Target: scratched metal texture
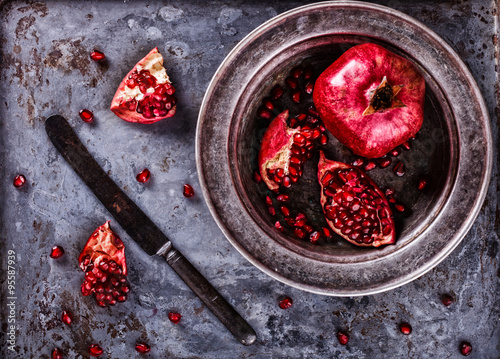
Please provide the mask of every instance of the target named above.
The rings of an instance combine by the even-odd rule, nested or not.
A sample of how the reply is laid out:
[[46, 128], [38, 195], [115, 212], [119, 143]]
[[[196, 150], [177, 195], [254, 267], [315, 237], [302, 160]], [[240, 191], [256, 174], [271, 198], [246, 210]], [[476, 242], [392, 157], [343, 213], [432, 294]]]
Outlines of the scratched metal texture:
[[[194, 141], [197, 115], [206, 87], [224, 57], [245, 35], [271, 17], [307, 2], [257, 1], [59, 1], [9, 1], [0, 9], [0, 173], [2, 180], [0, 187], [1, 319], [0, 358], [49, 358], [52, 347], [61, 347], [67, 358], [88, 358], [87, 345], [98, 342], [105, 350], [102, 358], [139, 358], [133, 347], [137, 340], [147, 341], [153, 348], [147, 358], [461, 358], [458, 347], [463, 339], [473, 344], [472, 358], [500, 358], [499, 227], [500, 222], [498, 141], [499, 125], [498, 1], [488, 0], [409, 1], [376, 1], [412, 15], [442, 36], [462, 57], [479, 84], [490, 112], [495, 152], [492, 181], [480, 216], [457, 249], [435, 269], [409, 284], [386, 293], [356, 298], [327, 297], [300, 291], [273, 280], [251, 265], [230, 245], [213, 220], [200, 194], [195, 164]], [[111, 217], [63, 160], [47, 139], [42, 120], [55, 112], [66, 117], [99, 163], [258, 332], [258, 343], [248, 347], [239, 344], [162, 260], [144, 255], [117, 224], [113, 227], [126, 243], [132, 291], [129, 300], [110, 309], [97, 308], [90, 298], [79, 295], [83, 276], [76, 259], [91, 232]], [[116, 86], [131, 67], [156, 45], [164, 55], [167, 69], [177, 89], [179, 102], [177, 116], [146, 127], [121, 121], [108, 110]], [[8, 349], [7, 265], [6, 251], [16, 252], [16, 343], [13, 351]], [[92, 62], [87, 55], [94, 47], [105, 52], [108, 60], [103, 65]], [[79, 120], [78, 113], [83, 107], [94, 111], [96, 121], [89, 125]], [[147, 166], [153, 175], [147, 184], [136, 183], [135, 174]], [[51, 246], [61, 244], [67, 253], [58, 261], [48, 258]], [[335, 333], [342, 328], [352, 336], [347, 346], [339, 346]], [[27, 177], [27, 184], [19, 190], [12, 186], [12, 178], [19, 172]], [[398, 323], [408, 320], [414, 328], [410, 337], [399, 334]], [[293, 307], [283, 312], [276, 302], [286, 295], [294, 299]], [[68, 327], [59, 318], [63, 309], [74, 312], [74, 323]], [[184, 182], [192, 184], [197, 194], [188, 200], [181, 195]], [[439, 295], [446, 292], [456, 297], [450, 308], [441, 304]], [[167, 320], [168, 311], [177, 311], [184, 315], [177, 326]]]

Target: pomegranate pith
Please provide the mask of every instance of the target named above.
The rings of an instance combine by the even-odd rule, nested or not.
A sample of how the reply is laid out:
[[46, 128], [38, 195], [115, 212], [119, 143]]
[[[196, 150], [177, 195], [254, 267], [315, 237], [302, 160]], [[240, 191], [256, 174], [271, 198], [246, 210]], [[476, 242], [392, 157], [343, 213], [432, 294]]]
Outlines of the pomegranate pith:
[[111, 229], [108, 221], [95, 230], [87, 242], [78, 259], [81, 268], [85, 273], [85, 279], [81, 286], [81, 291], [84, 296], [95, 294], [96, 304], [101, 307], [111, 306], [117, 303], [126, 301], [130, 288], [126, 277], [127, 271], [125, 252], [125, 246], [121, 240]]
[[124, 78], [118, 88], [113, 98], [110, 109], [119, 117], [126, 121], [133, 122], [150, 124], [175, 115], [177, 99], [174, 95], [175, 90], [163, 65], [163, 58], [157, 48], [153, 48], [143, 59], [139, 61], [129, 73]]
[[25, 176], [21, 174], [17, 175], [16, 175], [13, 181], [13, 185], [17, 188], [19, 188], [23, 186], [25, 184], [26, 180]]
[[348, 241], [359, 246], [369, 246], [376, 247], [395, 242], [395, 228], [392, 213], [386, 198], [378, 186], [359, 168], [343, 163], [326, 159], [324, 153], [320, 150], [320, 159], [318, 165], [318, 179], [321, 189], [320, 201], [324, 212], [326, 221], [333, 231]]
[[51, 258], [55, 259], [59, 258], [64, 254], [64, 250], [63, 247], [57, 245], [53, 247], [52, 247], [50, 255]]
[[169, 312], [168, 314], [168, 318], [172, 323], [177, 324], [179, 323], [182, 317], [180, 313], [173, 312]]
[[279, 306], [280, 308], [286, 310], [284, 309], [288, 309], [293, 305], [293, 301], [290, 297], [286, 297], [280, 301], [279, 302]]

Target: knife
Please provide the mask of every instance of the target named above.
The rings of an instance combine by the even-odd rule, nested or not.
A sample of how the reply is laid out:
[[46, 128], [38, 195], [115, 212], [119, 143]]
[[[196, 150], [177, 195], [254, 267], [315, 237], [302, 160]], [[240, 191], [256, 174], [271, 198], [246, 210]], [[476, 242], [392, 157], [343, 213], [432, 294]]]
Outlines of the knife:
[[73, 169], [123, 228], [148, 255], [158, 255], [164, 257], [166, 261], [199, 298], [243, 345], [252, 345], [256, 339], [256, 333], [251, 327], [186, 258], [177, 250], [173, 247], [171, 242], [161, 231], [146, 215], [114, 182], [104, 171], [89, 153], [65, 118], [59, 115], [53, 115], [46, 119], [45, 124], [46, 131], [53, 144]]

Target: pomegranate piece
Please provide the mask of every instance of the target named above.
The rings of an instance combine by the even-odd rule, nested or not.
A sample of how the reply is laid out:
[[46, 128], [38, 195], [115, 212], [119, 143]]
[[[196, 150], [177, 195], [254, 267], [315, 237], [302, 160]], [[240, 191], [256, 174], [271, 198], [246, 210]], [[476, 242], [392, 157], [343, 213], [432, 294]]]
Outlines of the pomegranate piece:
[[144, 183], [148, 181], [150, 177], [150, 171], [146, 168], [141, 171], [141, 172], [136, 175], [136, 180], [141, 183]]
[[73, 318], [72, 313], [68, 311], [63, 311], [61, 317], [62, 322], [67, 325], [71, 325]]
[[339, 341], [339, 342], [341, 345], [345, 345], [347, 344], [349, 340], [349, 337], [346, 332], [340, 331], [337, 333], [337, 337]]
[[342, 143], [358, 155], [369, 158], [381, 157], [416, 134], [422, 126], [424, 112], [425, 80], [412, 62], [387, 50], [381, 46], [369, 42], [350, 48], [319, 76], [315, 83], [313, 94], [313, 101], [327, 129]]
[[[292, 184], [297, 182], [303, 173], [303, 165], [313, 155], [314, 145], [313, 141], [317, 140], [321, 137], [321, 132], [319, 128], [312, 128], [309, 126], [302, 128], [298, 126], [294, 128], [287, 126], [287, 120], [290, 112], [286, 110], [276, 117], [270, 124], [263, 136], [258, 158], [259, 164], [259, 169], [262, 179], [269, 189], [276, 192], [281, 187], [290, 188]], [[292, 119], [298, 121], [305, 121], [306, 117], [304, 114], [304, 120]]]
[[20, 188], [21, 187], [25, 184], [26, 180], [25, 176], [21, 174], [19, 174], [14, 177], [13, 184], [16, 188]]
[[94, 61], [101, 61], [105, 59], [105, 54], [97, 50], [95, 50], [90, 53], [90, 58]]
[[284, 310], [289, 308], [293, 305], [293, 301], [290, 297], [286, 297], [280, 301], [279, 302], [279, 307]]
[[412, 331], [412, 328], [410, 324], [408, 323], [401, 323], [400, 326], [400, 330], [402, 334], [406, 335], [410, 335]]
[[444, 294], [441, 296], [441, 300], [444, 306], [450, 306], [453, 302], [454, 300], [452, 296], [448, 294]]
[[51, 353], [51, 358], [54, 359], [62, 359], [63, 357], [62, 351], [61, 349], [56, 347], [56, 348], [53, 349]]
[[183, 188], [183, 193], [184, 197], [188, 198], [193, 196], [194, 194], [194, 190], [192, 186], [188, 184], [185, 184]]
[[111, 110], [119, 117], [126, 121], [149, 124], [175, 115], [177, 99], [174, 95], [175, 90], [163, 65], [163, 58], [156, 47], [141, 60], [137, 63], [134, 67], [125, 77], [120, 84], [113, 98], [111, 105]]
[[172, 323], [177, 324], [180, 322], [182, 316], [181, 315], [181, 314], [173, 312], [169, 312], [168, 314], [168, 318]]
[[392, 213], [386, 198], [378, 186], [360, 169], [351, 165], [326, 159], [324, 153], [320, 150], [320, 159], [318, 165], [318, 178], [321, 189], [321, 195], [320, 199], [327, 223], [332, 229], [336, 233], [351, 243], [360, 246], [366, 246], [377, 247], [395, 242], [395, 228]]
[[127, 271], [125, 252], [125, 246], [119, 237], [111, 229], [108, 221], [95, 230], [88, 240], [78, 259], [80, 267], [85, 273], [85, 279], [81, 286], [81, 291], [84, 296], [95, 294], [96, 304], [101, 307], [111, 306], [117, 303], [126, 301], [130, 288], [126, 277]]
[[56, 245], [57, 246], [53, 246], [51, 250], [50, 257], [54, 259], [60, 258], [64, 253], [64, 251], [63, 247]]
[[460, 345], [460, 351], [463, 356], [469, 356], [472, 351], [472, 346], [469, 342], [465, 341], [462, 341]]
[[98, 357], [103, 354], [103, 349], [97, 344], [92, 344], [88, 347], [88, 351], [90, 355], [94, 357]]
[[82, 109], [79, 113], [80, 118], [85, 122], [89, 123], [93, 121], [94, 117], [93, 113], [89, 110], [85, 109]]
[[136, 351], [142, 354], [149, 353], [151, 349], [149, 345], [146, 343], [142, 342], [138, 342], [137, 344], [136, 342], [135, 349]]

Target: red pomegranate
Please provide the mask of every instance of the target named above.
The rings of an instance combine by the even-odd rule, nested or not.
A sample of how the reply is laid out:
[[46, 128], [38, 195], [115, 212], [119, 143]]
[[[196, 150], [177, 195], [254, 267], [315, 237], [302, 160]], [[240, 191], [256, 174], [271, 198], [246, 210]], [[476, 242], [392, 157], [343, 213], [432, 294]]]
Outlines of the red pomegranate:
[[324, 153], [320, 150], [320, 159], [318, 165], [318, 178], [321, 188], [321, 195], [320, 200], [328, 225], [339, 235], [348, 241], [358, 246], [373, 247], [395, 243], [395, 228], [392, 213], [386, 198], [378, 186], [360, 169], [351, 165], [326, 159]]
[[144, 123], [153, 123], [166, 118], [171, 117], [175, 114], [177, 99], [174, 97], [175, 89], [172, 85], [163, 64], [163, 58], [156, 47], [148, 53], [148, 55], [138, 62], [130, 72], [125, 77], [120, 84], [113, 98], [111, 105], [111, 109], [116, 115], [124, 120], [131, 122]]
[[314, 86], [313, 101], [326, 127], [339, 141], [351, 149], [355, 154], [370, 158], [379, 158], [414, 136], [420, 129], [423, 121], [425, 88], [425, 80], [412, 62], [387, 50], [383, 47], [372, 43], [367, 43], [352, 47], [343, 54], [319, 76]]
[[85, 273], [85, 279], [81, 286], [82, 294], [85, 296], [95, 294], [96, 301], [99, 306], [104, 307], [126, 301], [130, 288], [126, 278], [127, 272], [125, 253], [125, 246], [121, 240], [111, 229], [108, 221], [95, 230], [88, 240], [78, 259], [80, 267]]

